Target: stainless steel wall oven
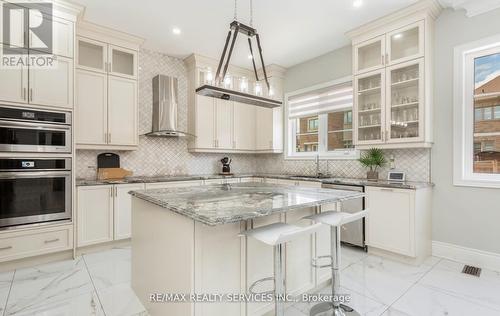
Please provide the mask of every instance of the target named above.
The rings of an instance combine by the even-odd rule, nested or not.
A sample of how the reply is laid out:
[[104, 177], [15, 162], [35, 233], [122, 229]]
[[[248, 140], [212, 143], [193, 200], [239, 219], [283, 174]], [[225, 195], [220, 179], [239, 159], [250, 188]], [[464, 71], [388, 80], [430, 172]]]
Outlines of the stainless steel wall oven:
[[0, 151], [7, 152], [32, 152], [55, 153], [71, 153], [71, 113], [54, 111], [37, 110], [26, 108], [4, 106], [0, 105]]
[[71, 219], [72, 199], [72, 187], [71, 158], [0, 158], [0, 229], [12, 226], [40, 223], [60, 220]]

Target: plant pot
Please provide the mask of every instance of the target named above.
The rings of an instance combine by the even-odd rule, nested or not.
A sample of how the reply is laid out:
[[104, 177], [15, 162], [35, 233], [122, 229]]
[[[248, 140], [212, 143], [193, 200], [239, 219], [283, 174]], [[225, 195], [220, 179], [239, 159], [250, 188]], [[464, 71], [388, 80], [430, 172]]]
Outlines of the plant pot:
[[375, 180], [375, 181], [379, 179], [379, 175], [378, 171], [368, 171], [367, 174], [367, 179], [370, 180]]

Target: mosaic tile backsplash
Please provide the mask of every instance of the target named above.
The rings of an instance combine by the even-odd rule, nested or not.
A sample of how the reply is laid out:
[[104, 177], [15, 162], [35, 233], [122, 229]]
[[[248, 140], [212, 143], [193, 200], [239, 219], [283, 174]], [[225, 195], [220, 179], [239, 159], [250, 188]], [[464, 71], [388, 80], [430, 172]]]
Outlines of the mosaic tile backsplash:
[[[256, 155], [242, 154], [192, 154], [187, 151], [187, 138], [161, 138], [140, 136], [139, 148], [135, 151], [114, 151], [121, 156], [121, 166], [134, 172], [134, 175], [152, 176], [157, 175], [208, 174], [218, 173], [221, 169], [220, 159], [225, 156], [232, 158], [232, 170], [236, 173], [277, 173], [310, 175], [316, 173], [316, 166], [314, 161], [294, 160], [284, 160], [283, 155], [277, 154]], [[158, 74], [162, 74], [177, 77], [179, 88], [179, 120], [178, 125], [180, 130], [187, 130], [187, 71], [182, 60], [159, 53], [147, 50], [141, 50], [139, 57], [139, 131], [141, 135], [151, 131], [152, 107], [152, 78]], [[422, 181], [428, 181], [430, 177], [430, 149], [407, 149], [405, 150], [393, 150], [387, 151], [387, 157], [392, 153], [395, 157], [396, 168], [407, 172], [407, 180]], [[319, 171], [341, 177], [364, 177], [366, 172], [357, 161], [349, 160], [338, 160], [334, 161], [321, 161]], [[96, 158], [98, 154], [105, 151], [85, 150], [76, 150], [76, 174], [77, 178], [91, 179], [96, 177]], [[381, 169], [381, 177], [385, 177], [388, 169]]]

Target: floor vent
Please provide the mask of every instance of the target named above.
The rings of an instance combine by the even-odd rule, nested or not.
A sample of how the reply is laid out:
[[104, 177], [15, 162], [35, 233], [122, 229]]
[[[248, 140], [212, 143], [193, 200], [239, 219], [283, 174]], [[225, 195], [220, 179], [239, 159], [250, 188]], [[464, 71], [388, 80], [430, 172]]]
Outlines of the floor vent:
[[462, 273], [474, 276], [479, 277], [481, 273], [481, 268], [476, 267], [467, 265], [465, 265], [462, 271]]

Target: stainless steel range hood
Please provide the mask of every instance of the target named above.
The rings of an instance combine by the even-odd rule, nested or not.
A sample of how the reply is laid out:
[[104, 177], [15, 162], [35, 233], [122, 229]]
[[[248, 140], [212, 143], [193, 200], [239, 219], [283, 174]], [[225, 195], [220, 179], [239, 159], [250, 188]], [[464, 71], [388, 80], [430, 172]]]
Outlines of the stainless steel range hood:
[[153, 109], [152, 132], [145, 135], [149, 136], [170, 137], [189, 136], [190, 134], [178, 130], [178, 82], [177, 78], [162, 75], [158, 75], [153, 78]]

